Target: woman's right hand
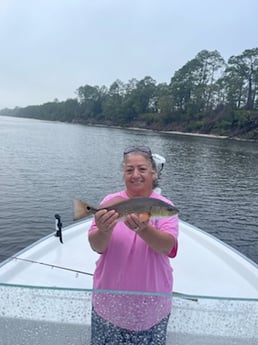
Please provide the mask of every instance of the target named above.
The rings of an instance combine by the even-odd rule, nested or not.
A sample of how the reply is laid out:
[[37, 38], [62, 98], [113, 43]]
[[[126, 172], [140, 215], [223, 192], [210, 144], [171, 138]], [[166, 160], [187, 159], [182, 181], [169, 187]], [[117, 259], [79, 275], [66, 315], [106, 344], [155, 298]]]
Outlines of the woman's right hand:
[[110, 239], [112, 235], [112, 232], [119, 216], [118, 213], [113, 210], [107, 211], [106, 209], [102, 209], [98, 211], [97, 211], [95, 215], [96, 230], [90, 232], [88, 236], [92, 249], [101, 254], [102, 253], [106, 250], [109, 244]]
[[106, 209], [102, 209], [98, 211], [97, 211], [95, 215], [95, 219], [96, 225], [100, 232], [105, 233], [113, 232], [112, 231], [117, 222], [118, 216], [119, 216], [117, 212], [114, 210], [107, 211]]

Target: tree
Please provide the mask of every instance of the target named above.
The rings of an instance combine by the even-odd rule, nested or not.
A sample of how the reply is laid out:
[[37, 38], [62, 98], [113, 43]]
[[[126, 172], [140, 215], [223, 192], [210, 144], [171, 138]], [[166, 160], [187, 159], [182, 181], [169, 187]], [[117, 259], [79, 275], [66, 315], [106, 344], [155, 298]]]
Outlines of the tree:
[[123, 107], [124, 116], [125, 121], [129, 121], [136, 120], [139, 115], [147, 113], [155, 108], [156, 82], [153, 78], [147, 76], [139, 81], [135, 79], [130, 80], [126, 87], [126, 94], [124, 98]]
[[230, 57], [228, 61], [228, 68], [226, 69], [227, 85], [228, 83], [229, 101], [232, 97], [232, 95], [236, 95], [238, 92], [237, 103], [237, 108], [243, 107], [248, 110], [253, 110], [255, 106], [257, 98], [258, 86], [258, 48], [245, 50], [241, 55], [235, 56]]
[[102, 110], [101, 106], [103, 98], [106, 92], [106, 88], [105, 87], [99, 88], [101, 87], [95, 86], [86, 85], [78, 88], [77, 91], [78, 98], [81, 105], [82, 113], [81, 112], [82, 117], [86, 119], [89, 118], [93, 118], [98, 115], [102, 112]]
[[215, 100], [216, 82], [219, 77], [224, 65], [224, 60], [216, 50], [211, 52], [204, 50], [197, 54], [195, 58], [185, 64], [182, 68], [177, 71], [171, 81], [170, 85], [174, 101], [175, 102], [173, 106], [174, 110], [184, 112], [190, 116], [212, 109], [215, 105]]
[[221, 74], [225, 67], [225, 61], [217, 50], [210, 52], [206, 50], [202, 50], [202, 51], [198, 53], [196, 57], [199, 62], [201, 67], [200, 70], [200, 76], [199, 83], [196, 88], [200, 88], [200, 95], [203, 99], [204, 105], [204, 111], [214, 108], [216, 101], [216, 92], [217, 90], [216, 85], [216, 81], [220, 78]]
[[118, 121], [121, 117], [122, 111], [122, 106], [125, 95], [126, 94], [125, 85], [121, 80], [118, 79], [114, 82], [113, 82], [106, 93], [102, 103], [102, 107], [103, 115], [106, 120]]

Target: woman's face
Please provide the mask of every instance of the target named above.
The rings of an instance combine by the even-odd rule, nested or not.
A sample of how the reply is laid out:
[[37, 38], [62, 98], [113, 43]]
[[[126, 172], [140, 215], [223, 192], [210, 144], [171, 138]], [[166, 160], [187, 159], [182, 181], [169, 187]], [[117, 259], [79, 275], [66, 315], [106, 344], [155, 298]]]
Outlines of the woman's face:
[[153, 183], [156, 174], [152, 167], [151, 161], [143, 155], [139, 153], [130, 153], [125, 156], [124, 163], [124, 179], [127, 191], [128, 197], [135, 197], [140, 196], [147, 197], [151, 194], [153, 187]]

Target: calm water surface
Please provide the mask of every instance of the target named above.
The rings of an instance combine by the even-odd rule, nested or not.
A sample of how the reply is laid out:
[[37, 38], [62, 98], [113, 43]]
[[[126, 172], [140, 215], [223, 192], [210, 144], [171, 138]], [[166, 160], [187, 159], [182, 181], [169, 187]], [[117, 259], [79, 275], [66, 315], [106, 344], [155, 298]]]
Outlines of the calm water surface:
[[55, 230], [54, 213], [60, 213], [64, 227], [72, 223], [72, 200], [77, 197], [97, 205], [106, 194], [123, 188], [121, 169], [122, 152], [124, 147], [134, 144], [148, 144], [154, 152], [162, 154], [167, 160], [160, 184], [163, 190], [163, 194], [173, 201], [180, 210], [181, 218], [220, 238], [256, 262], [258, 262], [258, 143], [169, 134], [146, 131], [96, 127], [4, 117], [0, 118], [0, 261], [15, 253], [29, 244]]

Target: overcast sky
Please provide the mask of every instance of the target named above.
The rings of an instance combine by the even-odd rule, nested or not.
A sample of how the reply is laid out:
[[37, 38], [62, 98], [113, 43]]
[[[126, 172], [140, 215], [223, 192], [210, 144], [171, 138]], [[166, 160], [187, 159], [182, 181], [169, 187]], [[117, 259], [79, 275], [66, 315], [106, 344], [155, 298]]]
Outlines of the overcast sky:
[[0, 108], [31, 105], [52, 101], [56, 98], [60, 101], [76, 97], [76, 88], [88, 84], [108, 87], [117, 79], [127, 82], [133, 78], [140, 80], [146, 76], [150, 76], [158, 82], [169, 82], [174, 73], [203, 49], [218, 50], [226, 61], [230, 56], [241, 54], [244, 50], [258, 47], [258, 0], [253, 0], [0, 0]]

